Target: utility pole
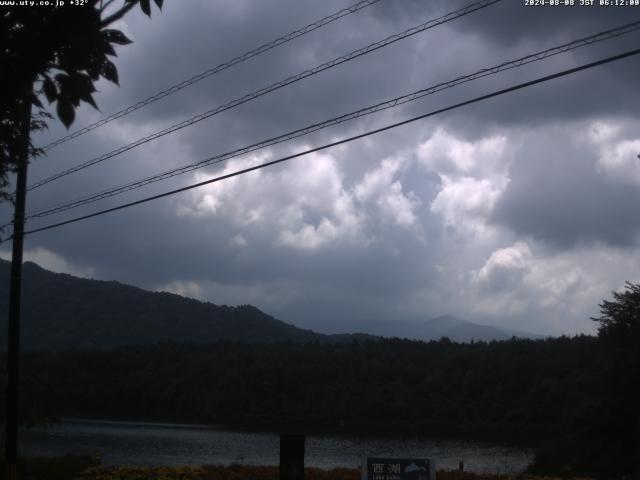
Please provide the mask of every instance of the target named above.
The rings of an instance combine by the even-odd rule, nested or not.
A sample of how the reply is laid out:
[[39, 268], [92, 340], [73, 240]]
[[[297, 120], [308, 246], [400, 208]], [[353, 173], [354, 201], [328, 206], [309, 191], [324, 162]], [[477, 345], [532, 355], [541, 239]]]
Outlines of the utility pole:
[[5, 422], [5, 459], [8, 471], [8, 480], [17, 480], [18, 436], [18, 403], [20, 344], [20, 322], [24, 226], [26, 198], [27, 169], [29, 157], [29, 148], [31, 113], [30, 91], [23, 98], [22, 113], [19, 126], [21, 133], [16, 146], [15, 153], [17, 157], [17, 173], [12, 243], [12, 253], [10, 287], [7, 363], [7, 384]]

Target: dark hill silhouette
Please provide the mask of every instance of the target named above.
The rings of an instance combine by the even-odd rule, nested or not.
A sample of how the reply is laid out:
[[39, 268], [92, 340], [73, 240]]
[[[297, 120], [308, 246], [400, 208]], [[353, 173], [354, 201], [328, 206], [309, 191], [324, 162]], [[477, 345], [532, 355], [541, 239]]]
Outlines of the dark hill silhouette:
[[[228, 306], [202, 302], [166, 292], [152, 292], [113, 281], [101, 281], [78, 278], [70, 275], [51, 272], [27, 261], [24, 265], [22, 339], [22, 347], [26, 349], [59, 350], [74, 348], [112, 347], [126, 345], [143, 345], [171, 341], [182, 343], [204, 343], [221, 340], [250, 342], [282, 342], [291, 341], [297, 343], [316, 342], [349, 342], [361, 335], [326, 335], [299, 328], [276, 319], [251, 305]], [[8, 303], [9, 262], [0, 260], [0, 309], [3, 325], [0, 329], [1, 348], [6, 349], [6, 323]]]
[[[151, 345], [168, 341], [180, 343], [208, 343], [222, 340], [252, 343], [309, 342], [332, 343], [351, 342], [355, 339], [375, 339], [381, 337], [395, 337], [429, 341], [446, 337], [456, 342], [507, 340], [513, 337], [532, 338], [537, 336], [474, 323], [456, 317], [445, 315], [431, 319], [415, 318], [400, 320], [345, 320], [326, 318], [322, 327], [323, 333], [297, 327], [279, 320], [250, 305], [229, 306], [200, 301], [165, 292], [153, 292], [117, 282], [92, 280], [48, 271], [31, 262], [24, 262], [22, 349], [63, 350], [71, 348], [104, 348], [131, 345]], [[6, 323], [8, 303], [9, 262], [0, 259], [0, 346], [0, 351], [6, 348]]]

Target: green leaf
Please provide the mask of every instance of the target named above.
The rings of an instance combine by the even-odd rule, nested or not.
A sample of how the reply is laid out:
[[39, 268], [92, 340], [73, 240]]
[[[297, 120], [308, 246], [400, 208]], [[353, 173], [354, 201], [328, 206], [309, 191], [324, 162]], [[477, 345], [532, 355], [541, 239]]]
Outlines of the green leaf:
[[49, 103], [53, 103], [56, 100], [58, 92], [55, 83], [48, 77], [46, 77], [43, 83], [43, 91]]
[[108, 60], [104, 60], [101, 70], [101, 75], [106, 79], [118, 85], [119, 85], [118, 75], [117, 70], [115, 66], [112, 62]]
[[121, 45], [126, 45], [132, 43], [132, 41], [124, 35], [121, 31], [113, 29], [107, 29], [103, 31], [104, 38], [109, 42]]
[[140, 0], [140, 6], [142, 10], [146, 15], [150, 17], [151, 15], [151, 13], [150, 0]]
[[71, 103], [65, 99], [59, 98], [57, 104], [57, 113], [59, 118], [67, 129], [72, 124], [75, 118], [75, 112], [73, 107]]
[[163, 0], [154, 0], [155, 3], [161, 11], [163, 4]]

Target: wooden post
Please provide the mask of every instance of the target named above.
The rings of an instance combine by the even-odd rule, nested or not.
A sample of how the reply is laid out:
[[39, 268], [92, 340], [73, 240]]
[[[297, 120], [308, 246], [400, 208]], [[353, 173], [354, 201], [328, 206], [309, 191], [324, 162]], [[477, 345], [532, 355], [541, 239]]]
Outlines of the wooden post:
[[5, 419], [5, 459], [8, 471], [8, 480], [17, 480], [18, 438], [18, 400], [19, 378], [21, 294], [23, 254], [24, 223], [26, 196], [26, 188], [31, 116], [30, 92], [24, 98], [24, 107], [20, 121], [21, 135], [16, 149], [17, 157], [17, 172], [13, 229], [13, 234], [10, 288], [7, 365], [7, 385]]
[[280, 457], [279, 480], [304, 480], [304, 474], [305, 436], [301, 434], [280, 434]]

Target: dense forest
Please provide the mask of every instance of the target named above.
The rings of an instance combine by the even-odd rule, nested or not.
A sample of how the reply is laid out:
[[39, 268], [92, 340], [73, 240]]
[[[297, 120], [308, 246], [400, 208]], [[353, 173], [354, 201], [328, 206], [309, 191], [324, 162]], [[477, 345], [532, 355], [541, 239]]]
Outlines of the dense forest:
[[446, 337], [430, 342], [380, 338], [367, 335], [322, 335], [281, 322], [251, 306], [228, 307], [198, 302], [170, 294], [148, 292], [118, 283], [76, 279], [68, 275], [53, 274], [28, 263], [24, 271], [30, 278], [25, 294], [25, 340], [33, 350], [22, 352], [20, 411], [24, 422], [41, 422], [45, 419], [70, 417], [203, 423], [242, 429], [315, 433], [415, 436], [490, 440], [541, 446], [531, 471], [548, 474], [567, 473], [602, 476], [624, 475], [640, 471], [640, 285], [628, 283], [626, 292], [614, 292], [612, 301], [602, 300], [597, 337], [583, 336], [542, 339], [513, 338], [507, 341], [456, 343]]
[[595, 338], [584, 336], [574, 338], [459, 344], [444, 340], [428, 343], [404, 340], [356, 341], [350, 344], [290, 343], [263, 345], [219, 342], [205, 346], [170, 344], [50, 353], [31, 353], [24, 356], [23, 368], [32, 392], [26, 392], [24, 398], [49, 398], [47, 406], [31, 405], [35, 408], [50, 407], [59, 416], [72, 417], [193, 422], [224, 425], [235, 428], [344, 433], [392, 434], [495, 439], [533, 444], [558, 432], [572, 415], [592, 397], [593, 376], [599, 365]]

